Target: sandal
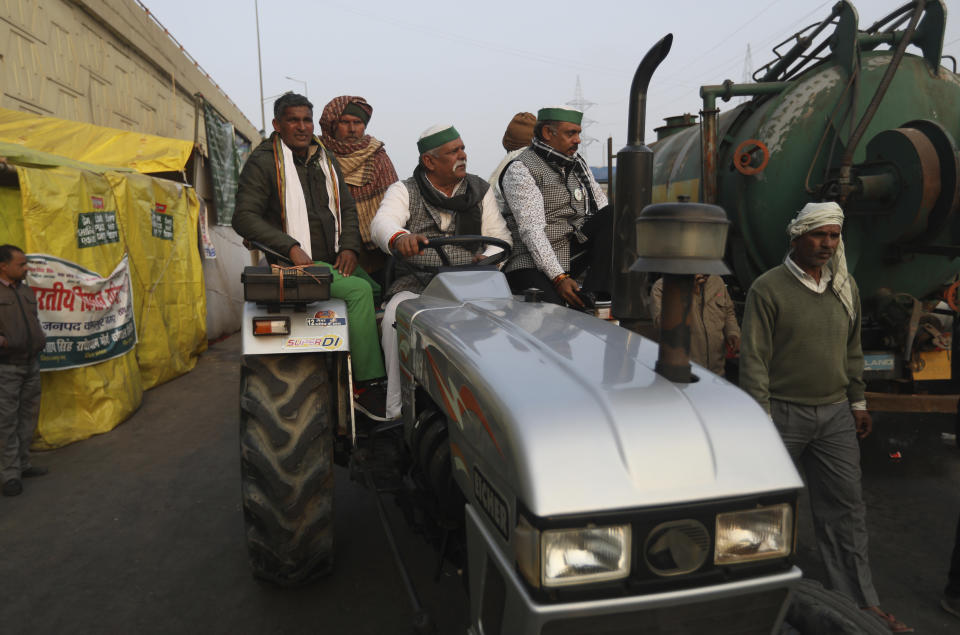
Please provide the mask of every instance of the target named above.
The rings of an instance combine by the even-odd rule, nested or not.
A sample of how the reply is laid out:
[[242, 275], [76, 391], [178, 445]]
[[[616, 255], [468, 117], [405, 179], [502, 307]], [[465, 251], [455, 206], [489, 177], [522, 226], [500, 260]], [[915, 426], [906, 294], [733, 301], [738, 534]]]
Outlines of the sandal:
[[875, 617], [882, 622], [894, 633], [912, 633], [915, 629], [901, 622], [891, 613], [885, 612], [877, 606], [863, 607], [862, 610]]

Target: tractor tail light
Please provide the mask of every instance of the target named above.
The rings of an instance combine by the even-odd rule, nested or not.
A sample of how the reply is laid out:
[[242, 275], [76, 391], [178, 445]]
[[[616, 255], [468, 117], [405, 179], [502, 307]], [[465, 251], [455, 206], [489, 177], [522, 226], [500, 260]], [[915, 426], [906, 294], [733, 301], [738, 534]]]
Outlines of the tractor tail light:
[[270, 316], [266, 317], [253, 317], [253, 334], [256, 336], [269, 335], [289, 335], [291, 323], [289, 316]]

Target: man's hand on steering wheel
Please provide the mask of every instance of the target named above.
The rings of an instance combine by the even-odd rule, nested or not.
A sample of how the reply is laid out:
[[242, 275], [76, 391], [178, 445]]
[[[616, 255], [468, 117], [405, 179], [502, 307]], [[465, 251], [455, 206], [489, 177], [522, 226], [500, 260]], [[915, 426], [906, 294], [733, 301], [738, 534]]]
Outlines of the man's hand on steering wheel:
[[[401, 258], [405, 267], [432, 275], [437, 272], [437, 267], [426, 267], [413, 261], [409, 261], [410, 257], [424, 252], [429, 249], [433, 249], [439, 258], [443, 267], [480, 265], [485, 266], [499, 265], [507, 260], [511, 253], [511, 246], [509, 242], [498, 238], [479, 235], [436, 236], [429, 240], [425, 234], [403, 234], [394, 238], [391, 244], [391, 250], [394, 256]], [[456, 246], [471, 250], [475, 249], [477, 242], [499, 248], [499, 251], [489, 255], [473, 253], [471, 264], [452, 265], [449, 256], [443, 247], [450, 246]]]
[[426, 245], [430, 242], [427, 236], [423, 234], [411, 234], [407, 233], [397, 237], [394, 241], [392, 246], [399, 252], [402, 257], [407, 258], [417, 255], [421, 252], [421, 244]]
[[580, 288], [576, 281], [570, 277], [566, 277], [555, 284], [555, 289], [562, 299], [572, 306], [578, 308], [583, 309], [585, 305], [577, 293]]

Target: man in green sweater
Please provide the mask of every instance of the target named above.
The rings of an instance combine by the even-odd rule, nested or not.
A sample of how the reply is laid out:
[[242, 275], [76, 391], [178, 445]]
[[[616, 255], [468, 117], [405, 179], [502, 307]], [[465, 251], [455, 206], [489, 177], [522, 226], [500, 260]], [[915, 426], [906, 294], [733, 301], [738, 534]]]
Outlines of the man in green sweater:
[[362, 243], [355, 203], [335, 158], [314, 135], [312, 104], [303, 96], [288, 92], [275, 101], [274, 133], [253, 150], [240, 175], [232, 226], [243, 238], [258, 242], [286, 257], [295, 265], [323, 265], [333, 274], [329, 294], [346, 302], [349, 319], [348, 327], [356, 390], [354, 406], [372, 419], [385, 420], [385, 371], [376, 322], [372, 288], [357, 265]]
[[740, 385], [770, 414], [792, 458], [806, 477], [818, 547], [832, 588], [853, 598], [861, 608], [884, 622], [894, 633], [914, 630], [878, 608], [878, 598], [871, 579], [857, 437], [866, 438], [873, 426], [864, 398], [863, 363], [860, 334], [860, 300], [855, 282], [848, 273], [841, 235], [844, 213], [836, 203], [808, 203], [788, 226], [791, 248], [783, 263], [756, 279], [748, 293], [742, 329]]

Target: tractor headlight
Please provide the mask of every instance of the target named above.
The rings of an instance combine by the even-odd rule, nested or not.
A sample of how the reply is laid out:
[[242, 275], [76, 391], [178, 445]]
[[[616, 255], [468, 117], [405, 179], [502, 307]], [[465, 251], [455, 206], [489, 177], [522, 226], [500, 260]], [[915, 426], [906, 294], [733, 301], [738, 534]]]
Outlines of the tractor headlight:
[[557, 587], [615, 580], [627, 577], [630, 571], [631, 551], [631, 529], [629, 525], [621, 525], [567, 529], [536, 530], [521, 516], [516, 533], [517, 559], [518, 567], [526, 579], [534, 586]]
[[717, 514], [716, 519], [716, 534], [714, 564], [725, 565], [766, 559], [786, 557], [792, 551], [793, 515], [791, 506], [785, 503], [777, 505], [748, 510]]
[[542, 577], [544, 586], [550, 587], [620, 579], [628, 576], [630, 571], [631, 531], [629, 524], [615, 526], [549, 530], [543, 532], [541, 538]]

